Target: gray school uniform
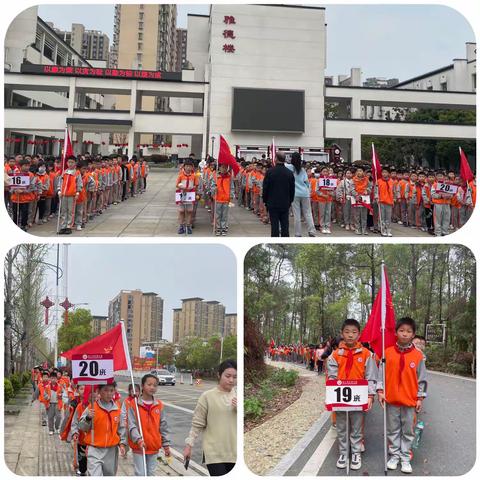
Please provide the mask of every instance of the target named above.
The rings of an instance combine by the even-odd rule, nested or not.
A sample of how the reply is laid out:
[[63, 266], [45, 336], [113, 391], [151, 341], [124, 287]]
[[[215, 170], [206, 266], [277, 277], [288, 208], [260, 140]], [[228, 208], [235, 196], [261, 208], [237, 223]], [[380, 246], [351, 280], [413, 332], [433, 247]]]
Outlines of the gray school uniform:
[[[60, 199], [61, 204], [60, 213], [60, 223], [59, 228], [61, 229], [70, 228], [72, 223], [74, 222], [74, 217], [73, 219], [76, 196], [62, 196]], [[76, 182], [76, 192], [80, 192], [82, 190], [83, 186], [82, 178], [80, 174], [75, 176]], [[58, 192], [61, 193], [63, 185], [63, 176], [61, 176], [59, 182], [58, 188]], [[72, 174], [72, 170], [66, 170], [65, 172]]]
[[[360, 453], [363, 442], [364, 444], [363, 432], [363, 428], [366, 414], [362, 411], [353, 411], [349, 412], [350, 426], [350, 443], [351, 453]], [[339, 450], [340, 455], [348, 455], [347, 448], [347, 435], [346, 412], [338, 412], [336, 414], [337, 437]], [[375, 395], [377, 388], [378, 369], [375, 360], [374, 355], [371, 353], [365, 364], [365, 377], [368, 381], [368, 390], [369, 396]], [[332, 354], [327, 360], [327, 378], [334, 379], [338, 378], [338, 363]], [[364, 347], [361, 347], [353, 352], [361, 351]]]
[[[441, 236], [449, 234], [449, 229], [451, 217], [451, 212], [450, 203], [446, 203], [442, 204], [434, 203], [434, 230], [435, 236]], [[444, 198], [432, 188], [431, 192], [432, 200], [437, 199]]]
[[[367, 225], [368, 209], [363, 206], [357, 206], [353, 208], [354, 212], [355, 224], [356, 230], [361, 233], [365, 233], [367, 230]], [[368, 182], [367, 190], [365, 195], [370, 195], [372, 188], [372, 183]], [[355, 187], [353, 184], [352, 192], [352, 196], [356, 197], [361, 194], [355, 191]]]
[[[140, 434], [135, 410], [131, 407], [128, 411], [128, 437], [135, 443], [142, 438]], [[170, 432], [164, 411], [162, 408], [160, 420], [160, 433], [162, 440], [162, 447], [167, 447], [171, 445], [170, 436], [169, 438]], [[143, 459], [143, 454], [133, 453], [135, 476], [145, 476], [145, 473]], [[158, 463], [157, 460], [157, 453], [146, 455], [147, 476], [155, 476], [155, 471]], [[139, 406], [143, 405], [143, 400], [139, 397], [138, 402]]]

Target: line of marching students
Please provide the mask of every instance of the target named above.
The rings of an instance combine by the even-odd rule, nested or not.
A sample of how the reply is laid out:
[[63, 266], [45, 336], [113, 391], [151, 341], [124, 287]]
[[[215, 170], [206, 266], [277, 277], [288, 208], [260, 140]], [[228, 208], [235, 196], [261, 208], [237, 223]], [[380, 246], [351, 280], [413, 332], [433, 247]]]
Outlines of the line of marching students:
[[[135, 476], [145, 476], [144, 457], [148, 476], [155, 476], [158, 453], [162, 448], [168, 461], [171, 455], [170, 450], [169, 428], [163, 410], [163, 403], [154, 397], [158, 386], [158, 378], [152, 374], [147, 374], [142, 377], [141, 386], [135, 384], [135, 394], [130, 384], [128, 397], [122, 402], [115, 383], [95, 387], [73, 384], [67, 372], [62, 372], [56, 369], [44, 370], [40, 367], [35, 367], [32, 372], [32, 383], [34, 387], [32, 401], [39, 400], [41, 405], [42, 425], [48, 427], [49, 435], [60, 434], [60, 439], [72, 444], [72, 463], [77, 476], [115, 476], [117, 472], [119, 455], [125, 457], [129, 448], [132, 450]], [[137, 397], [142, 433], [140, 431], [134, 397]]]
[[[403, 317], [395, 324], [396, 344], [385, 349], [385, 365], [380, 360], [367, 343], [360, 343], [361, 327], [356, 319], [348, 319], [343, 322], [340, 337], [330, 340], [322, 345], [281, 345], [277, 347], [272, 339], [267, 353], [272, 359], [302, 363], [312, 370], [321, 363], [327, 379], [355, 380], [368, 379], [368, 412], [373, 407], [375, 395], [386, 412], [388, 452], [387, 470], [396, 470], [400, 464], [402, 473], [412, 473], [413, 446], [417, 417], [422, 409], [423, 402], [427, 395], [426, 357], [423, 351], [425, 347], [425, 338], [416, 334], [416, 323], [411, 317]], [[346, 412], [338, 411], [332, 414], [332, 423], [337, 432], [339, 455], [336, 465], [340, 470], [346, 468], [348, 459], [348, 444], [350, 444], [350, 469], [357, 470], [361, 469], [361, 456], [366, 450], [365, 413], [361, 411], [349, 411], [349, 424], [350, 439], [347, 438]], [[385, 368], [385, 384], [383, 384], [383, 364]], [[322, 367], [318, 366], [319, 374]]]
[[[340, 166], [315, 162], [304, 163], [310, 184], [310, 197], [312, 214], [316, 230], [324, 234], [331, 234], [333, 224], [359, 235], [367, 235], [369, 231], [386, 236], [392, 236], [391, 224], [395, 223], [438, 236], [443, 236], [462, 227], [470, 217], [476, 202], [476, 179], [466, 182], [453, 170], [428, 171], [421, 169], [397, 169], [383, 165], [381, 178], [374, 182], [371, 169], [363, 166]], [[239, 205], [253, 212], [263, 224], [269, 223], [268, 214], [262, 200], [262, 185], [267, 171], [273, 163], [263, 155], [260, 162], [255, 157], [250, 164], [240, 159], [241, 170], [236, 178], [236, 194]], [[436, 189], [438, 184], [454, 185], [457, 189], [455, 194], [441, 192]], [[335, 179], [336, 187], [320, 186], [320, 179]]]
[[[73, 230], [82, 230], [87, 223], [110, 207], [144, 192], [146, 188], [149, 169], [148, 164], [143, 157], [138, 158], [134, 156], [129, 160], [126, 155], [118, 155], [110, 157], [92, 156], [85, 154], [77, 157], [71, 156], [67, 158], [65, 167], [62, 172], [62, 160], [58, 158], [44, 158], [40, 155], [18, 155], [4, 159], [4, 201], [15, 224], [25, 231], [37, 224], [45, 223], [60, 215], [58, 234], [71, 234]], [[29, 176], [29, 185], [25, 188], [10, 186], [10, 178], [16, 175]]]

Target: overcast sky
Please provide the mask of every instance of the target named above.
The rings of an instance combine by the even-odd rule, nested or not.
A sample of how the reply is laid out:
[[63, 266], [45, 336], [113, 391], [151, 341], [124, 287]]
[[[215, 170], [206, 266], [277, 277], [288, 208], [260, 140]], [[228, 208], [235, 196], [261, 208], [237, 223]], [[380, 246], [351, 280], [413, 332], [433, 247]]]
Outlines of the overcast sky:
[[[145, 292], [155, 292], [164, 299], [164, 338], [172, 340], [172, 309], [181, 307], [181, 298], [200, 297], [206, 300], [216, 300], [225, 305], [227, 313], [236, 313], [236, 260], [231, 250], [222, 245], [182, 245], [106, 244], [78, 245], [69, 245], [68, 294], [69, 302], [90, 310], [93, 315], [108, 315], [108, 302], [122, 290], [130, 290], [139, 289]], [[52, 298], [55, 294], [55, 273], [48, 273], [46, 293]], [[51, 248], [47, 262], [56, 264], [56, 246]], [[60, 263], [62, 269], [63, 247], [60, 247]], [[63, 292], [61, 283], [60, 288], [60, 296], [63, 302]], [[54, 310], [49, 313], [53, 319]], [[87, 302], [86, 306], [78, 305]]]
[[[362, 67], [363, 79], [374, 76], [379, 77], [398, 78], [402, 81], [415, 76], [450, 64], [454, 58], [465, 58], [465, 42], [475, 42], [474, 34], [469, 24], [461, 14], [449, 7], [433, 5], [326, 5], [327, 38], [327, 75], [349, 74], [351, 67]], [[104, 31], [113, 39], [113, 5], [44, 5], [39, 7], [39, 15], [46, 21], [52, 21], [55, 25], [64, 29], [70, 28], [72, 23], [83, 23], [87, 28]], [[185, 5], [178, 5], [178, 27], [186, 27], [187, 13], [209, 14], [209, 5]], [[285, 65], [286, 69], [295, 69], [294, 65]]]

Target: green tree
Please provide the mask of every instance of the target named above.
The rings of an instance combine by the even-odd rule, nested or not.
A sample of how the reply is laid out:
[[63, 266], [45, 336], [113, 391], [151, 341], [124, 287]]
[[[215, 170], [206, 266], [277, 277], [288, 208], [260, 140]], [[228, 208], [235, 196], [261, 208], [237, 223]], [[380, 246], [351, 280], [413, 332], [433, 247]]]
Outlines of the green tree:
[[164, 365], [172, 365], [174, 362], [175, 346], [171, 343], [169, 343], [159, 348], [158, 353], [158, 363]]
[[58, 331], [58, 338], [59, 352], [63, 352], [88, 341], [93, 338], [92, 327], [92, 316], [90, 310], [80, 308], [68, 315], [68, 324], [62, 323], [62, 324]]

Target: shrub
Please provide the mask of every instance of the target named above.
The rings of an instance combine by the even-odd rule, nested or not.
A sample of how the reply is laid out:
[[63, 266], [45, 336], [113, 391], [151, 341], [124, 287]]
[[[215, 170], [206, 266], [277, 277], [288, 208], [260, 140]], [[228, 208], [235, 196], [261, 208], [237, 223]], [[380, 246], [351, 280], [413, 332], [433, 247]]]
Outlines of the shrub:
[[272, 382], [277, 384], [281, 386], [288, 387], [294, 386], [298, 378], [298, 371], [294, 370], [286, 370], [282, 368], [278, 370], [273, 374], [272, 378]]
[[28, 372], [24, 372], [22, 375], [22, 385], [24, 386], [30, 383], [31, 379], [31, 374]]
[[17, 393], [20, 389], [22, 386], [22, 382], [20, 377], [19, 374], [15, 373], [10, 376], [10, 381], [13, 388], [14, 393]]
[[261, 416], [263, 412], [263, 402], [259, 399], [255, 397], [251, 397], [253, 398], [245, 399], [244, 404], [244, 413], [246, 418], [257, 418]]
[[14, 395], [14, 390], [12, 384], [8, 378], [4, 378], [4, 402], [7, 403]]

